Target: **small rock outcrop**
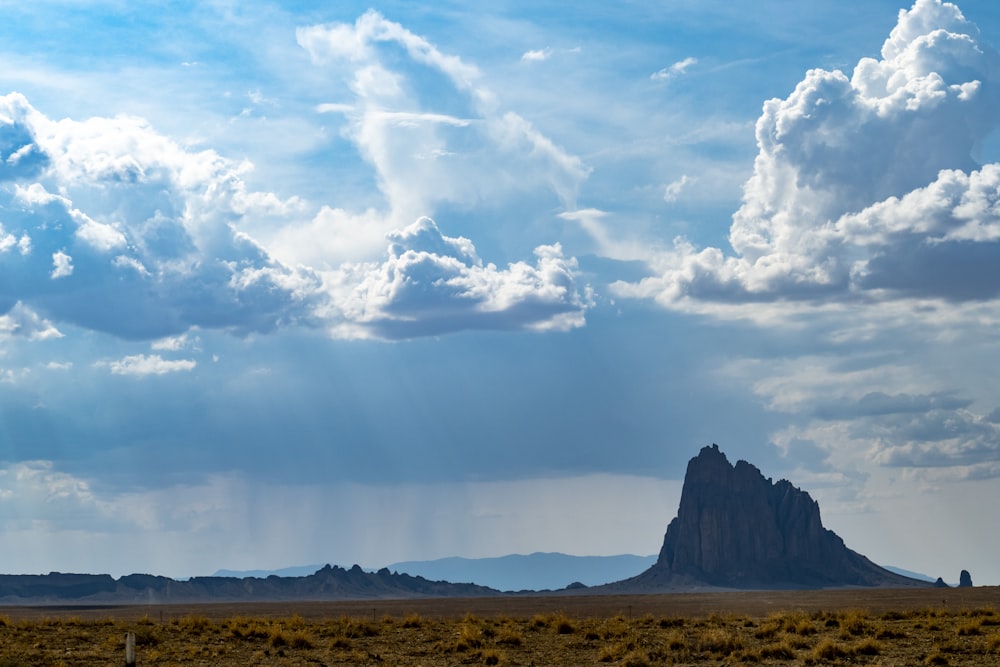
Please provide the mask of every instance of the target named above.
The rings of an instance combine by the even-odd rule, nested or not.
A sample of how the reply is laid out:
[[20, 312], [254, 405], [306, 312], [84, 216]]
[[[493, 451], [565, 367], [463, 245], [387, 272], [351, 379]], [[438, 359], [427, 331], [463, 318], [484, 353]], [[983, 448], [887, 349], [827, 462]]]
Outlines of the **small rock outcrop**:
[[704, 448], [688, 463], [677, 516], [669, 523], [657, 562], [645, 572], [622, 583], [625, 590], [672, 590], [702, 587], [746, 589], [811, 588], [858, 586], [927, 586], [931, 584], [892, 573], [846, 547], [842, 539], [822, 525], [818, 504], [806, 493], [785, 480], [774, 483], [751, 464], [741, 460], [733, 466], [715, 444]]
[[940, 577], [938, 577], [934, 583], [934, 587], [939, 588], [949, 588], [950, 586]]
[[959, 582], [958, 587], [960, 588], [973, 587], [973, 585], [970, 573], [966, 570], [961, 570]]

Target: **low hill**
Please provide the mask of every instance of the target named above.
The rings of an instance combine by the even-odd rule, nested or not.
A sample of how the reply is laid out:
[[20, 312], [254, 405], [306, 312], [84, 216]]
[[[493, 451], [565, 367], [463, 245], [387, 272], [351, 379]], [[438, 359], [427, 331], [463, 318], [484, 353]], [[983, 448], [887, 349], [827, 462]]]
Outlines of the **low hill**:
[[107, 575], [52, 573], [45, 575], [0, 575], [0, 604], [144, 604], [261, 601], [312, 601], [494, 596], [500, 593], [496, 590], [471, 584], [455, 584], [390, 572], [386, 568], [374, 573], [366, 572], [356, 565], [349, 569], [327, 565], [310, 575], [298, 577], [269, 576], [265, 578], [197, 577], [182, 581], [160, 576], [135, 574], [115, 579]]

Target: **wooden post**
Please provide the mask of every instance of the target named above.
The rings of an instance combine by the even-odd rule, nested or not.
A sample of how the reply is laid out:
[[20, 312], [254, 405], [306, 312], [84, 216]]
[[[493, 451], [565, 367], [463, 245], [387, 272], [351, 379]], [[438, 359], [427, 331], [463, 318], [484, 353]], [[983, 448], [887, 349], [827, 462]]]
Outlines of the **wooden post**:
[[135, 634], [129, 630], [126, 637], [125, 654], [125, 661], [126, 667], [135, 667], [136, 662], [135, 657]]

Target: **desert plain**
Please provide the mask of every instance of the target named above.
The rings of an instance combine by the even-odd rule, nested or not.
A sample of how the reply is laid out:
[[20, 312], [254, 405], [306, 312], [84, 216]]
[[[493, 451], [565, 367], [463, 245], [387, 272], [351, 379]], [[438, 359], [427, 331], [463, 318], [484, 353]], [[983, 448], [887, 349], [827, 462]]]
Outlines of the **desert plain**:
[[617, 596], [578, 594], [366, 601], [110, 606], [0, 606], [0, 667], [51, 665], [124, 665], [126, 632], [136, 636], [136, 665], [427, 665], [692, 665], [717, 664], [802, 665], [1000, 665], [1000, 587], [956, 589], [870, 589], [701, 593]]

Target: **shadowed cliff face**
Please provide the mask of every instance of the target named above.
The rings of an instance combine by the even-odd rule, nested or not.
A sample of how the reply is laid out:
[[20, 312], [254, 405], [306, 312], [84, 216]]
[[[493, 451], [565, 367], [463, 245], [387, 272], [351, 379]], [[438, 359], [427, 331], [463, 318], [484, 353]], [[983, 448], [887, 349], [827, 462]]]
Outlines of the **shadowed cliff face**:
[[704, 448], [688, 465], [677, 517], [670, 522], [657, 563], [647, 573], [658, 582], [685, 581], [734, 588], [913, 585], [914, 581], [887, 571], [847, 548], [837, 535], [823, 527], [818, 505], [808, 494], [784, 480], [774, 483], [745, 460], [732, 465], [716, 445]]

